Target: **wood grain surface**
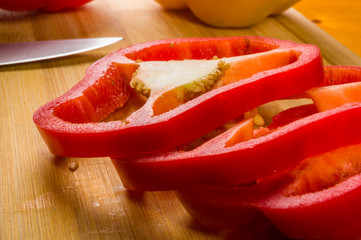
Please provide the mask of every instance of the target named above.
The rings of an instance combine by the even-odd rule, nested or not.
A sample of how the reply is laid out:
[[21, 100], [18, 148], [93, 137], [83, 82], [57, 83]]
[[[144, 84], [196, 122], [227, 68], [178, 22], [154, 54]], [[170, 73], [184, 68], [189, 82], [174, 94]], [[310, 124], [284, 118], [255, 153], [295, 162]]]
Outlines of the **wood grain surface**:
[[300, 0], [294, 7], [306, 17], [330, 35], [359, 56], [361, 56], [361, 48], [360, 44], [361, 38], [361, 14], [360, 16], [361, 8], [361, 1], [357, 0], [346, 0], [342, 1], [334, 0]]
[[[85, 70], [90, 64], [116, 49], [140, 42], [166, 38], [214, 36], [258, 35], [316, 44], [321, 48], [325, 64], [361, 65], [360, 53], [361, 49], [357, 42], [361, 34], [357, 27], [358, 22], [349, 22], [347, 11], [337, 9], [340, 1], [303, 0], [295, 7], [305, 11], [309, 19], [293, 8], [278, 16], [267, 18], [259, 24], [250, 28], [236, 29], [221, 29], [204, 25], [187, 10], [177, 11], [166, 11], [151, 0], [96, 0], [78, 10], [49, 14], [36, 12], [22, 13], [0, 12], [0, 43], [9, 42], [73, 38], [124, 36], [123, 41], [101, 49], [68, 57], [39, 62], [0, 67], [0, 235], [0, 239], [227, 239], [284, 239], [268, 222], [263, 222], [251, 229], [229, 229], [216, 231], [202, 228], [193, 221], [184, 210], [173, 192], [157, 192], [135, 193], [124, 189], [109, 159], [105, 158], [84, 159], [55, 157], [50, 153], [32, 121], [32, 114], [41, 105], [62, 94], [78, 82], [84, 75]], [[327, 1], [338, 12], [337, 16], [330, 11], [321, 11]], [[338, 16], [346, 22], [348, 27], [340, 26], [339, 20], [333, 20]], [[348, 2], [361, 6], [355, 1], [344, 1], [338, 8], [347, 8], [344, 3]], [[76, 161], [80, 165], [75, 171], [71, 168]], [[279, 108], [288, 107], [281, 104], [274, 104]], [[328, 33], [320, 29], [317, 25], [324, 28]], [[345, 47], [339, 40], [352, 49]]]

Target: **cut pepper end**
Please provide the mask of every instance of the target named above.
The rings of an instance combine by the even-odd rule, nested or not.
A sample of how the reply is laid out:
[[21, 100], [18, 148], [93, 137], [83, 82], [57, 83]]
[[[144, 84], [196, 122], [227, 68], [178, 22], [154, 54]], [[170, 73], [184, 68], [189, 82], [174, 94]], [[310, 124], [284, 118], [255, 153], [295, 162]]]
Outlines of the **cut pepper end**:
[[96, 83], [83, 90], [80, 95], [69, 99], [57, 105], [53, 110], [54, 116], [71, 123], [81, 123], [98, 122], [118, 108], [123, 107], [127, 102], [131, 96], [133, 90], [128, 86], [132, 75], [139, 66], [138, 64], [130, 63], [119, 63], [113, 62], [103, 74], [96, 82]]

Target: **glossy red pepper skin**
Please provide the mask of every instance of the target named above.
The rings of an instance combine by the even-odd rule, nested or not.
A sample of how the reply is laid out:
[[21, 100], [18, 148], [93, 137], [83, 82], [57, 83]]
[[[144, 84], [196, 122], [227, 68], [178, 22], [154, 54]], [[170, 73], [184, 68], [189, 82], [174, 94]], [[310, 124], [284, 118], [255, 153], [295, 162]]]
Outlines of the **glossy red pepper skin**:
[[0, 0], [0, 8], [3, 9], [11, 11], [26, 11], [39, 10], [47, 12], [55, 12], [71, 8], [76, 8], [82, 6], [87, 3], [91, 1], [92, 0]]
[[[314, 46], [267, 38], [242, 36], [242, 37], [173, 39], [149, 42], [128, 47], [119, 50], [98, 61], [89, 67], [83, 80], [62, 96], [40, 107], [34, 114], [33, 119], [49, 148], [56, 155], [75, 157], [122, 156], [173, 149], [177, 146], [194, 140], [228, 121], [257, 106], [267, 102], [299, 93], [319, 83], [323, 79], [322, 59], [318, 48]], [[298, 56], [294, 62], [279, 68], [262, 72], [242, 81], [213, 90], [204, 94], [199, 97], [163, 114], [154, 116], [152, 110], [152, 99], [148, 100], [145, 105], [135, 112], [124, 121], [98, 122], [108, 114], [117, 108], [122, 106], [135, 94], [129, 86], [130, 77], [137, 67], [136, 60], [149, 61], [155, 60], [210, 59], [214, 56], [223, 57], [228, 57], [272, 50], [273, 49], [290, 49], [296, 52]]]
[[[281, 173], [277, 173], [269, 177], [259, 180], [240, 185], [223, 187], [212, 186], [200, 187], [192, 187], [178, 190], [177, 195], [183, 206], [191, 217], [197, 222], [202, 225], [209, 228], [248, 228], [253, 225], [262, 225], [268, 220], [265, 214], [261, 211], [259, 202], [265, 199], [275, 192], [279, 191], [280, 187], [284, 186], [289, 183], [290, 178], [286, 175], [287, 171]], [[292, 122], [311, 115], [317, 112], [314, 104], [310, 104], [288, 109], [277, 114], [272, 118], [272, 122], [269, 128], [274, 129], [284, 126]], [[283, 237], [278, 238], [283, 240]]]
[[[350, 104], [330, 111], [318, 113], [291, 123], [267, 135], [246, 141], [227, 148], [224, 147], [225, 141], [219, 140], [208, 143], [188, 152], [173, 152], [161, 153], [149, 156], [139, 157], [130, 161], [113, 159], [114, 163], [125, 187], [134, 190], [160, 190], [179, 189], [197, 186], [228, 186], [246, 183], [284, 170], [295, 165], [304, 158], [329, 151], [336, 148], [361, 142], [361, 127], [348, 124], [354, 121], [361, 121], [361, 109], [360, 104]], [[331, 129], [334, 137], [330, 138], [330, 129]]]
[[361, 175], [357, 175], [342, 182], [333, 187], [317, 192], [291, 197], [285, 197], [281, 190], [270, 195], [266, 201], [257, 202], [261, 210], [282, 233], [286, 236], [295, 239], [356, 239], [361, 236], [361, 223], [360, 219], [361, 209], [360, 203], [361, 195]]
[[56, 12], [68, 9], [73, 9], [78, 8], [92, 1], [93, 0], [54, 0], [50, 3], [41, 8], [40, 10], [44, 12]]
[[[361, 209], [360, 201], [361, 199], [361, 174], [357, 174], [331, 187], [315, 192], [292, 196], [285, 196], [283, 189], [284, 185], [257, 203], [261, 209], [273, 223], [285, 235], [291, 238], [304, 239], [356, 239], [361, 237], [361, 219], [360, 221]], [[325, 80], [318, 86], [327, 86], [361, 81], [361, 68], [352, 66], [330, 66], [325, 68]], [[344, 107], [352, 107], [361, 108], [361, 103], [354, 103]], [[350, 128], [358, 126], [351, 119], [348, 124]], [[332, 129], [332, 137], [333, 141], [340, 141], [333, 135], [336, 125]], [[359, 136], [357, 129], [354, 136]]]
[[[286, 236], [293, 239], [358, 239], [361, 235], [361, 208], [360, 204], [361, 196], [361, 174], [357, 174], [332, 186], [316, 191], [291, 196], [287, 195], [289, 186], [299, 175], [290, 174], [293, 168], [242, 186], [194, 188], [180, 190], [178, 194], [184, 206], [195, 220], [208, 227], [246, 227], [247, 221], [243, 216], [249, 217], [251, 222], [262, 213]], [[324, 86], [361, 81], [361, 67], [329, 66], [325, 68], [325, 79], [319, 86]], [[315, 111], [309, 106], [290, 109], [285, 112], [275, 116], [274, 126], [282, 127], [290, 119], [299, 119], [302, 114], [306, 117]], [[332, 141], [341, 141], [333, 134], [339, 130], [336, 125], [329, 129]], [[339, 108], [361, 108], [361, 103], [351, 103]], [[223, 209], [230, 215], [220, 214]], [[354, 116], [360, 118], [360, 111]], [[349, 122], [349, 127], [357, 127]], [[357, 129], [355, 135], [360, 134]], [[361, 145], [357, 145], [356, 149], [361, 147]], [[216, 212], [212, 213], [215, 208]], [[321, 143], [328, 144], [328, 142]]]
[[243, 186], [228, 188], [207, 187], [183, 189], [177, 192], [177, 195], [182, 205], [187, 211], [190, 216], [198, 223], [208, 228], [213, 228], [217, 229], [222, 228], [231, 228], [235, 227], [240, 228], [248, 228], [253, 225], [259, 225], [268, 220], [267, 219], [261, 210], [255, 205], [253, 203], [259, 193], [266, 194], [262, 189], [256, 188], [249, 186]]

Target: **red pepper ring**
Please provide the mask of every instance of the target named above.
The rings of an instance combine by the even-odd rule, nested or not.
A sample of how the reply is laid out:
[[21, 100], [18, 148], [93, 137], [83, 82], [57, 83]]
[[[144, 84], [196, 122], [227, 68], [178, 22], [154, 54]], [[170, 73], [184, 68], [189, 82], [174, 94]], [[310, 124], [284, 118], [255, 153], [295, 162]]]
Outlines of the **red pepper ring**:
[[360, 185], [361, 179], [361, 175], [359, 174], [348, 179], [340, 183], [333, 187], [316, 192], [295, 196], [284, 196], [282, 190], [276, 191], [267, 199], [256, 203], [260, 209], [267, 217], [284, 235], [293, 239], [358, 239], [361, 235], [361, 223], [360, 219], [361, 209], [360, 205], [361, 193], [361, 189]]
[[[89, 67], [83, 80], [62, 96], [40, 107], [34, 114], [33, 118], [41, 134], [52, 153], [63, 156], [74, 157], [120, 156], [145, 152], [152, 152], [168, 149], [192, 141], [241, 114], [252, 109], [258, 105], [299, 93], [319, 83], [323, 77], [322, 60], [319, 49], [315, 46], [268, 38], [242, 36], [240, 37], [173, 39], [149, 42], [128, 47], [119, 50], [98, 61]], [[116, 109], [123, 106], [133, 95], [133, 90], [129, 86], [130, 77], [137, 67], [137, 60], [147, 61], [160, 60], [160, 61], [190, 59], [210, 59], [216, 56], [220, 58], [270, 51], [274, 49], [292, 50], [296, 55], [296, 59], [290, 64], [274, 69], [257, 73], [251, 77], [210, 91], [165, 113], [154, 116], [151, 104], [146, 104], [124, 121], [98, 122]]]
[[[284, 235], [293, 239], [358, 239], [361, 235], [361, 208], [359, 203], [361, 198], [361, 171], [360, 167], [361, 157], [361, 144], [348, 145], [304, 160], [295, 167], [274, 175], [240, 186], [231, 186], [222, 188], [213, 186], [187, 189], [183, 189], [177, 193], [183, 205], [195, 220], [208, 227], [247, 227], [250, 223], [262, 224], [261, 215], [262, 211]], [[351, 83], [361, 81], [361, 68], [350, 66], [326, 66], [325, 71], [325, 79], [319, 86], [326, 86]], [[274, 126], [281, 126], [290, 120], [308, 116], [314, 112], [310, 104], [289, 109], [276, 115], [273, 119]], [[333, 136], [334, 131], [337, 126], [331, 127], [329, 134], [331, 141], [340, 141], [337, 136]], [[353, 121], [347, 124], [352, 127], [358, 123]], [[361, 102], [356, 105], [350, 105], [345, 107], [361, 106]], [[345, 88], [337, 88], [339, 93]], [[346, 100], [357, 101], [358, 98]]]
[[[180, 189], [198, 186], [228, 186], [246, 183], [268, 176], [293, 166], [305, 158], [343, 146], [361, 142], [361, 126], [352, 125], [348, 123], [361, 121], [361, 103], [353, 103], [327, 111], [318, 113], [291, 123], [259, 138], [253, 139], [225, 148], [225, 141], [213, 141], [213, 144], [206, 143], [206, 147], [201, 146], [193, 150], [184, 152], [170, 152], [141, 157], [131, 160], [113, 159], [114, 164], [125, 187], [132, 190], [163, 190]], [[330, 131], [334, 134], [330, 138]]]
[[[361, 220], [360, 222], [361, 208], [360, 204], [361, 196], [361, 173], [360, 168], [361, 156], [360, 152], [361, 144], [354, 145], [345, 145], [345, 147], [332, 151], [308, 161], [311, 164], [315, 164], [316, 158], [323, 160], [326, 165], [318, 166], [304, 170], [310, 181], [305, 181], [305, 188], [298, 188], [302, 190], [296, 194], [290, 194], [288, 189], [293, 190], [297, 184], [288, 186], [288, 183], [279, 185], [277, 190], [270, 191], [261, 198], [254, 202], [267, 216], [282, 233], [288, 237], [302, 239], [357, 239], [361, 237]], [[347, 84], [357, 82], [361, 82], [361, 67], [351, 66], [327, 66], [325, 69], [325, 78], [318, 87]], [[287, 178], [287, 174], [292, 176], [289, 182], [294, 182], [302, 178], [302, 174], [292, 174], [286, 173], [282, 177]], [[341, 141], [333, 133], [336, 125], [332, 129], [331, 138], [335, 141]], [[314, 169], [324, 169], [319, 173], [321, 176], [317, 178], [317, 174], [311, 172]], [[358, 124], [350, 119], [349, 128], [356, 127]], [[352, 99], [348, 99], [345, 92], [345, 101], [358, 101], [359, 98]], [[327, 166], [333, 166], [335, 172], [326, 169]], [[334, 161], [346, 161], [343, 166], [339, 163]], [[356, 129], [353, 136], [359, 136]], [[330, 185], [327, 181], [335, 181], [335, 183]], [[316, 183], [320, 189], [311, 186]], [[304, 165], [300, 165], [299, 169], [305, 169]], [[339, 88], [337, 92], [343, 92]], [[315, 176], [315, 180], [311, 179]]]

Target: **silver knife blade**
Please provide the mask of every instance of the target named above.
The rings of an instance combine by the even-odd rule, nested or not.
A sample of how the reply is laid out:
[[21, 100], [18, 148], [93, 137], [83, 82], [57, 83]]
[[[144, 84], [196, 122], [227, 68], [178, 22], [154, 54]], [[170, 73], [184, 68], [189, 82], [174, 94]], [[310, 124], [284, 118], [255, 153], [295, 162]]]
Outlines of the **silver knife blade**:
[[72, 39], [41, 41], [28, 42], [6, 43], [0, 44], [0, 66], [14, 64], [36, 61], [66, 56], [92, 50], [106, 46], [114, 43], [119, 41], [123, 39], [122, 37], [105, 37], [103, 38], [94, 38]]

